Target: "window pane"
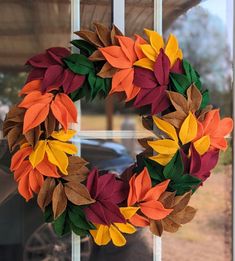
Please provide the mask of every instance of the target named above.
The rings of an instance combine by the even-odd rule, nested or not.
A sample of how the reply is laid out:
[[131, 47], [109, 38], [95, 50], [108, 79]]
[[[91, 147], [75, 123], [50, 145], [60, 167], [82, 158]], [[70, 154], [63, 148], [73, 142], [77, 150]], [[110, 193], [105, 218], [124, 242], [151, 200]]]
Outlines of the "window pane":
[[[231, 80], [232, 74], [232, 30], [233, 26], [232, 21], [232, 1], [209, 0], [201, 3], [197, 6], [193, 7], [195, 1], [187, 1], [189, 5], [183, 5], [184, 0], [170, 5], [168, 0], [164, 5], [164, 23], [165, 37], [167, 38], [170, 32], [176, 35], [180, 43], [185, 58], [189, 60], [199, 73], [201, 77], [204, 87], [209, 89], [211, 102], [215, 108], [220, 106], [222, 116], [231, 116], [232, 110], [232, 84]], [[232, 212], [231, 196], [232, 194], [232, 153], [231, 148], [232, 142], [230, 138], [228, 151], [220, 154], [220, 160], [218, 165], [204, 185], [193, 196], [191, 205], [198, 210], [195, 219], [190, 223], [182, 227], [177, 233], [173, 234], [165, 233], [163, 240], [163, 261], [171, 261], [173, 256], [175, 260], [189, 261], [219, 260], [217, 261], [231, 260], [231, 238], [232, 228], [231, 224]]]
[[[22, 88], [27, 76], [26, 69], [23, 65], [29, 57], [41, 52], [48, 48], [56, 46], [69, 46], [70, 36], [70, 0], [56, 1], [47, 1], [41, 0], [37, 1], [3, 0], [0, 4], [1, 15], [0, 20], [0, 127], [2, 133], [2, 122], [11, 105], [18, 101], [18, 91]], [[11, 155], [8, 149], [6, 140], [0, 139], [0, 145], [1, 149], [0, 156], [0, 182], [1, 186], [0, 195], [0, 259], [5, 261], [20, 260], [30, 260], [34, 261], [39, 260], [70, 260], [70, 237], [65, 239], [60, 239], [55, 236], [50, 225], [44, 224], [42, 213], [37, 205], [36, 198], [27, 203], [24, 199], [17, 194], [17, 187], [9, 168]]]

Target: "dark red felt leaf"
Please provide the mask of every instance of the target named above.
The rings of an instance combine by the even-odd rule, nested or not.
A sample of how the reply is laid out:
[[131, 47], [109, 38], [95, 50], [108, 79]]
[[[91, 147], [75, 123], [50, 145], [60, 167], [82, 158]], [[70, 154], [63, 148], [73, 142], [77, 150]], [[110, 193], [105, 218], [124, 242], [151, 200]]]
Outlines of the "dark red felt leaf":
[[95, 223], [108, 225], [114, 222], [125, 222], [124, 218], [121, 214], [119, 210], [118, 204], [127, 199], [128, 187], [123, 181], [116, 179], [115, 174], [108, 173], [102, 176], [98, 175], [98, 169], [93, 169], [89, 174], [87, 180], [87, 187], [90, 193], [92, 198], [97, 201], [93, 204], [89, 205], [85, 210], [86, 215], [89, 220]]

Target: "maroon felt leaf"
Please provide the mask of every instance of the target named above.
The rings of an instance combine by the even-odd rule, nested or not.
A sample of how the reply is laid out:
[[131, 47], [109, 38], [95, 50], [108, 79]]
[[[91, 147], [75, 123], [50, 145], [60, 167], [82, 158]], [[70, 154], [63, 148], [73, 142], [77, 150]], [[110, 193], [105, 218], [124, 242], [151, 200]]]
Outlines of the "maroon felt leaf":
[[70, 51], [68, 49], [61, 47], [55, 47], [47, 49], [47, 53], [49, 54], [51, 58], [55, 60], [55, 62], [59, 63], [59, 64], [63, 65], [63, 63], [62, 58], [66, 57], [70, 55]]
[[123, 181], [117, 179], [114, 175], [110, 173], [100, 176], [97, 169], [93, 169], [88, 175], [87, 182], [86, 186], [89, 191], [92, 198], [96, 200], [96, 202], [90, 205], [84, 209], [88, 220], [95, 223], [109, 225], [114, 222], [125, 222], [125, 219], [120, 212], [119, 208], [117, 204], [127, 199], [127, 195], [128, 191], [126, 185]]
[[141, 90], [137, 96], [137, 97], [134, 103], [134, 106], [138, 108], [147, 105], [151, 105], [152, 109], [151, 110], [151, 115], [156, 114], [163, 111], [168, 108], [170, 104], [169, 101], [166, 91], [167, 86], [157, 86], [157, 87], [150, 89], [141, 89]]
[[173, 73], [182, 74], [184, 73], [182, 62], [182, 60], [178, 58], [176, 62], [174, 64], [170, 71]]
[[64, 77], [64, 69], [62, 66], [58, 65], [53, 65], [48, 68], [44, 76], [41, 89], [43, 93], [44, 92], [46, 91], [48, 87], [52, 86], [56, 86], [59, 87], [62, 85]]
[[134, 70], [134, 85], [135, 85], [141, 88], [147, 89], [151, 89], [157, 86], [157, 81], [153, 72], [153, 71], [143, 68], [139, 67], [135, 67]]
[[160, 86], [161, 85], [168, 85], [169, 81], [170, 65], [170, 61], [168, 57], [164, 52], [163, 49], [161, 49], [159, 54], [154, 65], [154, 74]]
[[39, 79], [43, 79], [44, 75], [46, 71], [46, 69], [44, 68], [33, 68], [29, 74], [27, 78], [26, 84], [27, 83], [34, 80]]
[[63, 88], [65, 93], [68, 94], [75, 91], [76, 90], [82, 86], [85, 80], [85, 76], [83, 75], [74, 74], [73, 72], [68, 69], [67, 68], [64, 72], [64, 77], [63, 84], [62, 82]]
[[110, 225], [113, 222], [124, 223], [126, 222], [125, 219], [120, 212], [120, 211], [117, 205], [109, 201], [96, 201], [95, 203], [90, 205], [84, 209], [85, 215], [86, 213], [86, 218], [90, 221], [94, 223], [106, 225]]
[[49, 66], [57, 64], [57, 62], [52, 59], [51, 58], [48, 54], [44, 53], [42, 53], [37, 55], [36, 55], [30, 58], [26, 63], [26, 65], [30, 65], [36, 68], [48, 68]]
[[192, 147], [192, 152], [190, 164], [190, 174], [200, 179], [204, 182], [210, 175], [211, 170], [215, 167], [218, 161], [219, 157], [219, 150], [213, 150], [209, 151], [202, 156], [199, 155], [197, 151], [193, 148]]

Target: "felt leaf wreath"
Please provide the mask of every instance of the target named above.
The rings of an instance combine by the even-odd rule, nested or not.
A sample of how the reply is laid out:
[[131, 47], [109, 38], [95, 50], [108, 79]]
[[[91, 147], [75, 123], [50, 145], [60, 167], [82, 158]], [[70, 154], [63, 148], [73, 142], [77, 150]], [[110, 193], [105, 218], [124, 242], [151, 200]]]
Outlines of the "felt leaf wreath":
[[[90, 235], [97, 245], [106, 245], [110, 242], [119, 247], [126, 244], [125, 234], [134, 234], [139, 227], [148, 227], [154, 235], [161, 236], [164, 231], [175, 233], [183, 225], [191, 221], [197, 212], [189, 204], [194, 192], [207, 180], [217, 163], [220, 150], [226, 150], [228, 146], [226, 139], [233, 129], [233, 121], [229, 118], [220, 119], [220, 110], [209, 104], [209, 91], [202, 86], [199, 74], [187, 60], [183, 58], [183, 54], [174, 35], [170, 35], [167, 42], [156, 32], [145, 29], [146, 39], [136, 35], [132, 38], [124, 36], [114, 25], [111, 29], [95, 22], [93, 31], [83, 30], [75, 33], [82, 38], [71, 42], [80, 52], [71, 54], [66, 48], [57, 47], [48, 49], [43, 53], [30, 58], [26, 63], [30, 70], [28, 78], [20, 93], [22, 100], [11, 108], [4, 121], [3, 132], [7, 138], [10, 150], [14, 153], [11, 162], [11, 170], [18, 185], [18, 192], [28, 201], [37, 194], [37, 203], [44, 213], [45, 222], [52, 222], [55, 232], [61, 236], [72, 231], [81, 236]], [[108, 170], [102, 173], [96, 168], [89, 171], [86, 160], [76, 156], [77, 148], [69, 141], [77, 132], [71, 129], [71, 124], [77, 122], [77, 110], [73, 102], [84, 97], [88, 100], [92, 100], [96, 97], [104, 98], [115, 93], [122, 93], [123, 100], [139, 109], [144, 127], [154, 132], [154, 138], [145, 138], [139, 141], [145, 150], [137, 156], [136, 163], [126, 169], [122, 175], [117, 176]]]

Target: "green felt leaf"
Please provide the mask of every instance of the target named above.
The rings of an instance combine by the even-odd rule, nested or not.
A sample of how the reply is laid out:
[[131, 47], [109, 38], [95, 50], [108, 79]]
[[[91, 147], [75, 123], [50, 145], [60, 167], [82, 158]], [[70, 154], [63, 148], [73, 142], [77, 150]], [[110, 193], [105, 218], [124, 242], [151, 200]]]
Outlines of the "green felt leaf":
[[199, 77], [198, 76], [196, 72], [190, 63], [185, 59], [183, 59], [183, 67], [186, 74], [186, 76], [188, 79], [190, 83], [195, 83], [197, 82]]
[[152, 181], [153, 185], [160, 183], [166, 179], [163, 174], [163, 166], [162, 166], [156, 162], [152, 160], [148, 159], [144, 159], [144, 163], [147, 168]]
[[88, 81], [90, 86], [90, 99], [93, 100], [98, 94], [104, 97], [106, 97], [108, 94], [111, 87], [111, 81], [106, 79], [104, 79], [98, 76], [93, 72], [90, 72], [88, 77]]
[[92, 62], [85, 56], [81, 54], [73, 54], [69, 56], [63, 59], [63, 60], [70, 70], [71, 70], [75, 73], [83, 75], [89, 74], [92, 71], [94, 71], [94, 66]]
[[86, 56], [90, 56], [96, 49], [95, 47], [88, 42], [84, 40], [80, 39], [75, 40], [71, 41], [71, 44], [80, 49], [82, 55], [83, 53]]
[[70, 221], [70, 226], [72, 231], [77, 235], [81, 236], [85, 236], [89, 234], [89, 231], [88, 230], [84, 230], [77, 227], [72, 223]]
[[62, 236], [70, 232], [71, 232], [70, 223], [69, 225], [67, 211], [66, 209], [52, 224], [55, 232], [58, 236]]
[[202, 93], [202, 102], [200, 108], [203, 109], [204, 108], [208, 105], [210, 97], [209, 99], [209, 92], [210, 91], [206, 90]]
[[181, 195], [189, 191], [195, 191], [197, 187], [201, 184], [202, 181], [199, 179], [189, 174], [184, 174], [186, 175], [179, 176], [181, 177], [177, 179], [177, 182], [171, 182], [170, 187], [172, 190], [176, 191], [176, 195]]
[[165, 167], [163, 171], [163, 173], [166, 179], [170, 179], [174, 181], [177, 181], [183, 174], [184, 170], [184, 166], [180, 152], [181, 151], [177, 151], [177, 152], [172, 159]]
[[82, 230], [96, 229], [95, 228], [95, 227], [92, 223], [88, 222], [82, 209], [78, 206], [70, 206], [69, 208], [68, 215], [71, 223], [78, 228]]
[[202, 84], [199, 77], [198, 79], [195, 83], [196, 87], [201, 91], [202, 91]]
[[191, 83], [186, 76], [182, 74], [170, 73], [170, 77], [172, 81], [174, 88], [176, 91], [182, 94], [184, 94], [187, 89], [190, 85]]
[[44, 221], [47, 223], [51, 223], [53, 220], [53, 213], [51, 205], [49, 205], [45, 208], [44, 215]]

